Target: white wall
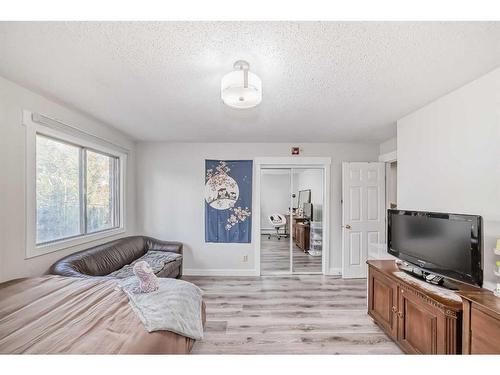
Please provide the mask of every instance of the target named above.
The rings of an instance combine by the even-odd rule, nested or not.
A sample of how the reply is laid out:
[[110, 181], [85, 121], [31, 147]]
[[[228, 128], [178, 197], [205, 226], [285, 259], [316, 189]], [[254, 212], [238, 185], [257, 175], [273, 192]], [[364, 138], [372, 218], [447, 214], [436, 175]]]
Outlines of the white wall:
[[397, 147], [397, 137], [393, 137], [383, 142], [379, 145], [379, 149], [380, 155], [386, 154], [391, 152], [396, 151]]
[[[25, 144], [26, 138], [25, 133], [26, 129], [22, 124], [22, 109], [34, 111], [78, 126], [98, 136], [104, 137], [129, 149], [126, 192], [127, 207], [126, 234], [135, 232], [135, 145], [130, 139], [122, 133], [97, 121], [45, 98], [0, 77], [0, 194], [0, 281], [21, 277], [41, 275], [46, 272], [52, 263], [58, 259], [72, 252], [79, 250], [83, 246], [59, 251], [33, 258], [25, 259], [25, 167], [26, 159]], [[109, 238], [95, 243], [86, 244], [85, 247], [113, 239]]]
[[298, 205], [298, 199], [299, 191], [311, 189], [311, 202], [313, 206], [313, 221], [322, 221], [322, 208], [324, 203], [323, 198], [323, 191], [324, 187], [323, 180], [323, 171], [320, 169], [297, 169], [294, 175], [294, 192], [296, 196], [294, 203], [296, 208]]
[[484, 240], [484, 274], [487, 287], [492, 288], [496, 279], [493, 273], [495, 257], [492, 250], [496, 238], [500, 238], [500, 68], [449, 94], [398, 121], [398, 137], [397, 141], [398, 161], [398, 208], [460, 213], [478, 214], [483, 216], [485, 232]]
[[391, 209], [391, 204], [397, 204], [398, 199], [397, 198], [397, 182], [398, 178], [397, 171], [397, 161], [395, 161], [390, 163], [386, 163], [386, 207]]
[[270, 215], [277, 213], [286, 214], [290, 206], [290, 172], [285, 170], [279, 172], [271, 170], [267, 171], [263, 169], [261, 177], [261, 230], [270, 230], [275, 231], [269, 220]]
[[[292, 144], [278, 143], [274, 144], [238, 143], [173, 143], [139, 142], [137, 146], [137, 166], [138, 230], [161, 239], [182, 241], [185, 245], [184, 267], [186, 273], [223, 274], [254, 274], [255, 249], [253, 244], [205, 244], [204, 239], [204, 159], [251, 159], [258, 157], [290, 156], [291, 146], [300, 146], [302, 150], [301, 156], [320, 156], [332, 158], [331, 175], [331, 210], [330, 217], [331, 229], [330, 268], [334, 273], [341, 268], [341, 162], [346, 161], [377, 161], [379, 148], [375, 143], [371, 145], [342, 143]], [[243, 255], [248, 255], [248, 262], [242, 262]]]

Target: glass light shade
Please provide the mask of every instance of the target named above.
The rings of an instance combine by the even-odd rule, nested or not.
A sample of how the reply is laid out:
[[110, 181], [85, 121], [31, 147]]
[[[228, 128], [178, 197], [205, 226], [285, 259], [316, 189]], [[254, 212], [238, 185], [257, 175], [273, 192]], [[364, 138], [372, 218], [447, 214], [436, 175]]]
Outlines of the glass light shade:
[[246, 88], [244, 84], [244, 78], [245, 70], [237, 70], [227, 74], [222, 78], [221, 85], [221, 97], [224, 103], [230, 107], [242, 109], [256, 107], [262, 100], [262, 80], [255, 74], [247, 71], [248, 77], [248, 83]]

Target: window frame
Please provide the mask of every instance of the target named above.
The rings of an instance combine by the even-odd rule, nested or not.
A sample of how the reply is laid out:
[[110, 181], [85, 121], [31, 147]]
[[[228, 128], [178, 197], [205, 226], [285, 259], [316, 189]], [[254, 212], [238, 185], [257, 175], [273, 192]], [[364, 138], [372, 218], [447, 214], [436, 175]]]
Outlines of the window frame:
[[[120, 168], [121, 162], [120, 157], [93, 148], [83, 147], [81, 155], [81, 163], [84, 167], [81, 172], [81, 182], [82, 186], [81, 188], [83, 192], [81, 199], [81, 207], [82, 213], [80, 217], [81, 223], [81, 227], [83, 227], [86, 235], [100, 233], [119, 228], [121, 223], [120, 210], [121, 212], [121, 205], [119, 200], [121, 188], [120, 177], [122, 172]], [[88, 220], [87, 183], [87, 153], [88, 151], [116, 159], [117, 163], [113, 167], [114, 172], [110, 183], [114, 185], [113, 195], [112, 199], [114, 202], [114, 208], [112, 213], [113, 221], [118, 221], [119, 225], [111, 228], [103, 229], [91, 232], [88, 232]], [[118, 175], [118, 181], [116, 178]]]
[[[64, 131], [37, 123], [32, 120], [32, 113], [26, 111], [22, 121], [26, 127], [26, 255], [26, 259], [66, 249], [120, 234], [125, 232], [125, 215], [126, 211], [125, 200], [125, 178], [127, 154], [100, 143], [98, 137], [94, 142], [77, 135], [73, 135], [71, 130]], [[113, 178], [116, 193], [114, 199], [115, 208], [113, 214], [118, 221], [118, 225], [108, 229], [87, 233], [86, 220], [84, 220], [84, 233], [78, 235], [39, 244], [36, 243], [37, 227], [36, 180], [36, 142], [38, 134], [63, 143], [67, 143], [80, 148], [80, 164], [86, 156], [86, 150], [117, 158], [117, 164], [116, 171], [118, 175]], [[82, 213], [86, 217], [86, 195], [84, 188], [79, 201], [84, 203], [80, 208], [80, 220], [82, 220]], [[81, 164], [80, 177], [80, 185], [86, 184], [86, 162]]]

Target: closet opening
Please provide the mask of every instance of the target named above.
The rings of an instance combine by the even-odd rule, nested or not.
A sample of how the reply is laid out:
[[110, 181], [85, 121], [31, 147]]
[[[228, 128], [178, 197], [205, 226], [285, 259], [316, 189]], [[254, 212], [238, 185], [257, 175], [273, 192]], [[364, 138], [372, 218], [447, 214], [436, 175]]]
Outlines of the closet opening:
[[323, 232], [324, 220], [325, 174], [323, 168], [295, 166], [296, 167], [263, 167], [260, 171], [260, 275], [298, 274], [323, 274], [323, 259], [324, 237]]

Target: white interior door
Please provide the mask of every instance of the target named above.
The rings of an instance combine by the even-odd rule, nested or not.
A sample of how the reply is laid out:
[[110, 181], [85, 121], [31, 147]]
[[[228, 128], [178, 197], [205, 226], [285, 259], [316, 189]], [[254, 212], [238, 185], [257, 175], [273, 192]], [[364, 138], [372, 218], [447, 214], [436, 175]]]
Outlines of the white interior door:
[[367, 268], [366, 261], [371, 247], [376, 247], [385, 242], [385, 169], [384, 163], [376, 162], [351, 162], [342, 164], [342, 199], [343, 203], [342, 236], [342, 274], [344, 278], [367, 278]]

